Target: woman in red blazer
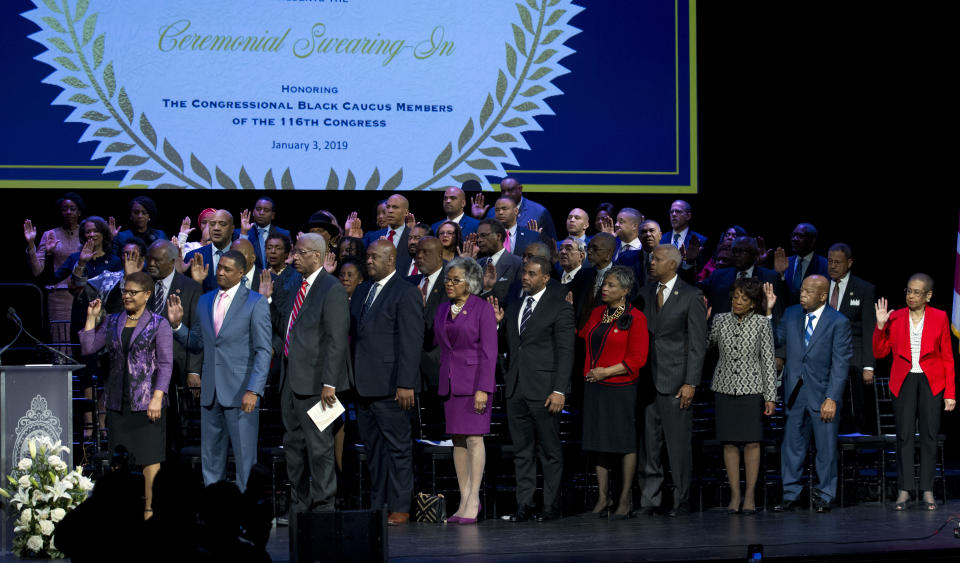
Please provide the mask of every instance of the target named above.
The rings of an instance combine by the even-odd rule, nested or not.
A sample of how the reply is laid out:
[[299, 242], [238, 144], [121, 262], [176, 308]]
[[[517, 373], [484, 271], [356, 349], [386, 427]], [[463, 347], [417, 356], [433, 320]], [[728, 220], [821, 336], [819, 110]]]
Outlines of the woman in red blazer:
[[932, 493], [936, 455], [936, 441], [940, 423], [940, 409], [952, 411], [956, 404], [954, 367], [948, 319], [944, 311], [926, 306], [932, 297], [933, 281], [927, 274], [915, 274], [910, 279], [905, 290], [907, 308], [889, 312], [886, 298], [880, 298], [875, 306], [877, 322], [873, 338], [874, 357], [881, 358], [893, 352], [889, 386], [894, 398], [895, 418], [897, 430], [897, 462], [899, 494], [895, 506], [895, 510], [904, 510], [910, 497], [908, 489], [908, 474], [913, 465], [914, 439], [914, 428], [918, 427], [921, 447], [920, 483], [926, 508], [934, 511], [937, 507]]
[[584, 367], [583, 432], [583, 449], [596, 453], [596, 468], [599, 490], [599, 499], [592, 513], [605, 518], [612, 508], [612, 500], [609, 495], [609, 471], [618, 461], [622, 468], [622, 487], [617, 508], [611, 518], [617, 520], [626, 519], [632, 510], [631, 487], [637, 463], [636, 406], [638, 371], [647, 361], [649, 335], [645, 316], [630, 304], [628, 298], [634, 283], [634, 270], [623, 266], [615, 266], [606, 273], [600, 292], [602, 304], [593, 310], [589, 319], [577, 335], [586, 341], [586, 359]]

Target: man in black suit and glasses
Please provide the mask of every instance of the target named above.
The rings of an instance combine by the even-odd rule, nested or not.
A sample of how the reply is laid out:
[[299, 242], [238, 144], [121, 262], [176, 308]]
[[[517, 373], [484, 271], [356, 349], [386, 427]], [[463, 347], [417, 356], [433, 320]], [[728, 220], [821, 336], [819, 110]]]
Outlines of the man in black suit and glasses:
[[650, 336], [650, 351], [649, 362], [652, 386], [641, 392], [644, 418], [643, 478], [641, 509], [649, 514], [661, 506], [664, 471], [661, 461], [661, 451], [665, 441], [676, 490], [673, 505], [668, 511], [668, 516], [683, 516], [689, 513], [689, 492], [692, 470], [692, 402], [696, 387], [700, 381], [707, 339], [706, 308], [701, 290], [680, 280], [677, 274], [682, 258], [678, 249], [670, 244], [661, 244], [654, 249], [650, 261], [650, 282], [641, 290]]

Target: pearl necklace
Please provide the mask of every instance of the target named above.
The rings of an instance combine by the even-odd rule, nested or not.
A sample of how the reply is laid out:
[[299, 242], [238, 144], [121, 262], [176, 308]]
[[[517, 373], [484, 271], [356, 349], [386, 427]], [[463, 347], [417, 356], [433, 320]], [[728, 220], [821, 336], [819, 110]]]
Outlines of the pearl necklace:
[[463, 308], [465, 304], [464, 302], [464, 305], [458, 305], [452, 302], [451, 307], [451, 311], [453, 314], [455, 316], [459, 314]]

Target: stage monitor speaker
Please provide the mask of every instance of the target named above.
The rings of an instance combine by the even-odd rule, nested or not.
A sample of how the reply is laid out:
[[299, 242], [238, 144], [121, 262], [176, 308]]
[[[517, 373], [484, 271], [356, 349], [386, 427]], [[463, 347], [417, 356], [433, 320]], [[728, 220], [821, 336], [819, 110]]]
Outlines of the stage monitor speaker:
[[297, 513], [290, 523], [290, 550], [292, 563], [311, 563], [321, 561], [351, 561], [355, 562], [378, 561], [386, 562], [388, 552], [387, 545], [386, 514], [385, 510], [361, 510], [359, 511], [341, 511], [325, 513]]

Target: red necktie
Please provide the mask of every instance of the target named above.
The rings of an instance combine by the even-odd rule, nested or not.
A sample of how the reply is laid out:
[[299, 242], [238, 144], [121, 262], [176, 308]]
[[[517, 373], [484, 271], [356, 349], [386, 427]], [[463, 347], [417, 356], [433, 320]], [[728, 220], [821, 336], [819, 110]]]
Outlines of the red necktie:
[[308, 286], [307, 280], [304, 280], [296, 297], [287, 331], [284, 347], [284, 356], [287, 357], [288, 353], [290, 334], [297, 317], [300, 309], [305, 298]]
[[424, 304], [426, 304], [427, 298], [427, 290], [429, 283], [429, 277], [425, 276], [424, 277], [421, 283], [420, 288]]
[[838, 309], [839, 297], [839, 281], [834, 281], [834, 290], [832, 293], [830, 300], [830, 307], [834, 309]]
[[418, 269], [414, 261], [412, 264], [412, 269], [410, 275], [418, 275], [419, 273]]
[[394, 239], [396, 231], [392, 229], [391, 229], [388, 235], [387, 239], [392, 243], [394, 242]]

